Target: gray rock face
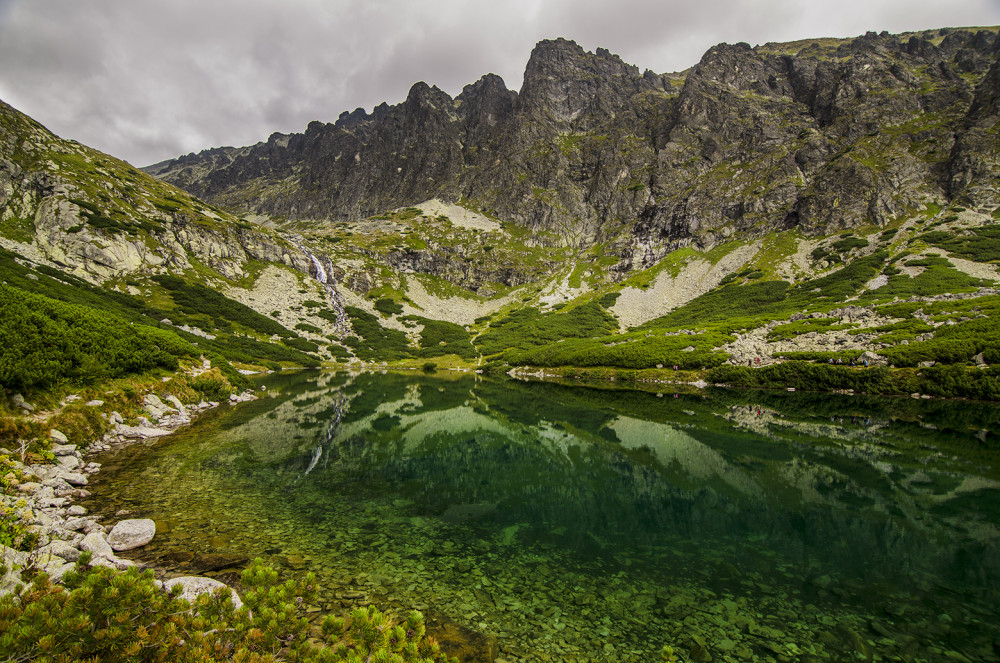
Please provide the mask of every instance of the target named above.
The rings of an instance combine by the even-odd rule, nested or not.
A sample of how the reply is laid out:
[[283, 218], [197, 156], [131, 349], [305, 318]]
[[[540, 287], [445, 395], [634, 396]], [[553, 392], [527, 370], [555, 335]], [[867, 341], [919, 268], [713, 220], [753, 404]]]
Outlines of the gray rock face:
[[67, 472], [62, 475], [62, 478], [68, 483], [74, 486], [82, 486], [87, 485], [88, 481], [87, 476], [81, 473]]
[[173, 431], [163, 429], [148, 427], [150, 426], [134, 426], [120, 425], [117, 432], [127, 438], [134, 439], [157, 437], [168, 435]]
[[108, 543], [114, 551], [124, 551], [143, 546], [150, 542], [154, 537], [156, 530], [154, 521], [150, 519], [131, 519], [121, 521], [114, 526], [108, 536]]
[[949, 162], [949, 194], [956, 200], [967, 205], [990, 203], [996, 204], [1000, 199], [996, 184], [1000, 177], [1000, 143], [997, 139], [996, 125], [1000, 118], [1000, 58], [991, 67], [977, 87], [973, 99], [951, 151]]
[[[520, 92], [509, 91], [497, 76], [486, 76], [453, 99], [440, 90], [418, 82], [402, 104], [343, 114], [334, 124], [311, 123], [303, 134], [279, 135], [252, 147], [211, 150], [150, 167], [148, 171], [211, 201], [236, 206], [246, 212], [350, 221], [435, 197], [451, 202], [462, 198], [511, 222], [559, 234], [562, 242], [584, 246], [618, 237], [611, 247], [622, 259], [617, 271], [642, 268], [674, 248], [694, 243], [707, 247], [734, 233], [760, 235], [774, 229], [797, 227], [813, 234], [869, 223], [879, 224], [927, 201], [965, 196], [983, 206], [997, 203], [998, 146], [991, 128], [996, 121], [1000, 82], [996, 36], [987, 31], [946, 31], [933, 31], [904, 37], [874, 33], [828, 45], [717, 45], [686, 75], [643, 73], [603, 49], [590, 54], [569, 40], [542, 41], [532, 52]], [[289, 182], [291, 177], [299, 184], [274, 188], [275, 194], [245, 195], [251, 182]], [[418, 262], [433, 270], [447, 264], [424, 255]]]
[[61, 540], [56, 540], [39, 550], [40, 554], [44, 555], [52, 555], [67, 561], [74, 562], [80, 558], [81, 551], [75, 547]]
[[80, 550], [91, 552], [94, 557], [102, 557], [109, 558], [114, 557], [114, 551], [106, 539], [103, 533], [95, 531], [86, 535], [79, 545]]
[[[8, 105], [0, 102], [0, 122], [5, 130], [0, 136], [0, 204], [17, 217], [33, 220], [34, 231], [31, 242], [42, 257], [67, 268], [81, 270], [91, 280], [100, 280], [145, 269], [190, 268], [189, 256], [232, 278], [246, 276], [245, 264], [254, 259], [287, 265], [306, 272], [310, 261], [271, 233], [236, 225], [234, 216], [201, 208], [200, 203], [165, 205], [147, 191], [136, 196], [136, 188], [125, 182], [137, 176], [121, 164], [103, 160], [107, 156], [57, 138]], [[89, 161], [100, 161], [109, 173], [98, 186], [106, 191], [101, 200], [90, 201], [71, 173], [56, 170], [40, 156], [52, 148]], [[106, 217], [120, 215], [137, 224], [126, 232], [89, 222], [96, 210]]]
[[[165, 582], [164, 587], [168, 592], [175, 586], [179, 585], [182, 589], [181, 597], [192, 603], [199, 595], [206, 593], [210, 594], [227, 587], [224, 583], [209, 578], [197, 576], [187, 576], [172, 579]], [[237, 609], [243, 606], [242, 601], [236, 592], [232, 591], [232, 602]]]
[[[61, 444], [53, 444], [50, 449], [55, 456], [60, 457], [65, 457], [74, 455], [77, 450], [77, 446], [73, 444], [59, 443]], [[52, 433], [57, 433], [58, 431], [53, 430]], [[56, 439], [54, 435], [52, 439]]]

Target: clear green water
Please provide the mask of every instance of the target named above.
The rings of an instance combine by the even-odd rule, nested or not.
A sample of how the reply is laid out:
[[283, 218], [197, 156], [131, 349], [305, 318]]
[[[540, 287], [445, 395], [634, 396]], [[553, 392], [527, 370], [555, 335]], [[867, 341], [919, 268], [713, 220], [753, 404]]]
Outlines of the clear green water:
[[157, 520], [158, 536], [139, 556], [185, 573], [260, 555], [291, 574], [314, 570], [325, 590], [324, 610], [370, 603], [399, 612], [413, 607], [498, 638], [501, 661], [656, 661], [663, 644], [673, 644], [688, 661], [1000, 661], [1000, 407], [989, 404], [722, 390], [680, 396], [538, 383], [370, 374], [354, 376], [311, 373], [273, 378], [262, 400], [210, 413], [176, 437], [106, 455], [91, 507], [109, 514], [123, 508]]

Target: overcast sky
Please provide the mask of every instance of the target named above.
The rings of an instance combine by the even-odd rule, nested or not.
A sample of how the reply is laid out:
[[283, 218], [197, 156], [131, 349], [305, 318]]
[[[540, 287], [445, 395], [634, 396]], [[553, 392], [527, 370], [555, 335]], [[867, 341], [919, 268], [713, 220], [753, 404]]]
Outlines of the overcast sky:
[[0, 0], [0, 98], [57, 132], [140, 166], [219, 145], [248, 145], [267, 138], [272, 131], [301, 132], [310, 120], [334, 121], [342, 111], [402, 102], [413, 82], [424, 81], [454, 95], [486, 73], [500, 74], [510, 89], [519, 89], [530, 50], [541, 39], [563, 37], [574, 40], [590, 51], [603, 46], [637, 67], [661, 73], [692, 67], [709, 47], [722, 41], [760, 43], [828, 36], [856, 36], [868, 30], [898, 32], [940, 27], [1000, 24], [1000, 0], [432, 0]]

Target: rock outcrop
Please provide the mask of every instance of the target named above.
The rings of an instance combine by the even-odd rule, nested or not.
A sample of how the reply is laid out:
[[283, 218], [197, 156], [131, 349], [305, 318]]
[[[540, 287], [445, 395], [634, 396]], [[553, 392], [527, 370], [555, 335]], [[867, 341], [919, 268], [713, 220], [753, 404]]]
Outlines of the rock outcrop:
[[0, 219], [4, 228], [0, 244], [91, 280], [99, 280], [136, 273], [160, 273], [193, 269], [196, 264], [210, 267], [223, 276], [234, 279], [246, 277], [246, 263], [253, 260], [280, 263], [308, 273], [311, 267], [309, 259], [276, 233], [248, 224], [141, 173], [124, 162], [73, 142], [60, 139], [9, 105], [0, 102]]
[[854, 39], [751, 46], [722, 44], [710, 49], [689, 73], [660, 75], [640, 70], [601, 48], [591, 54], [566, 39], [539, 42], [531, 55], [520, 92], [509, 91], [500, 78], [488, 74], [453, 98], [436, 88], [418, 82], [401, 105], [343, 113], [333, 125], [313, 121], [303, 134], [280, 135], [252, 147], [215, 149], [148, 167], [147, 171], [208, 200], [247, 211], [292, 219], [353, 220], [434, 198], [458, 201], [554, 237], [550, 241], [579, 246], [608, 242], [621, 259], [619, 272], [648, 266], [674, 248], [694, 243], [707, 247], [735, 234], [757, 236], [776, 229], [798, 227], [809, 233], [826, 233], [863, 224], [880, 224], [928, 203], [960, 200], [988, 211], [998, 205], [995, 122], [1000, 75], [996, 34], [990, 30], [942, 29], [897, 36], [871, 33]]

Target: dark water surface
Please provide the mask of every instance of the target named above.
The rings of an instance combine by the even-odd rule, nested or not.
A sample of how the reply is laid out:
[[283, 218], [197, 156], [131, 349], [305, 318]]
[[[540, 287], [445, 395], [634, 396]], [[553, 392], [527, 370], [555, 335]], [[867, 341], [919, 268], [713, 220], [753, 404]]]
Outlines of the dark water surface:
[[262, 400], [207, 414], [188, 430], [160, 441], [104, 457], [105, 470], [94, 480], [92, 508], [109, 514], [123, 508], [156, 520], [159, 534], [139, 558], [184, 571], [221, 570], [245, 557], [263, 557], [290, 574], [315, 570], [325, 591], [324, 610], [369, 603], [401, 611], [416, 607], [498, 639], [501, 661], [657, 661], [665, 643], [692, 661], [998, 661], [1000, 640], [1000, 407], [992, 404], [725, 390], [680, 395], [457, 377], [306, 373], [272, 378]]

